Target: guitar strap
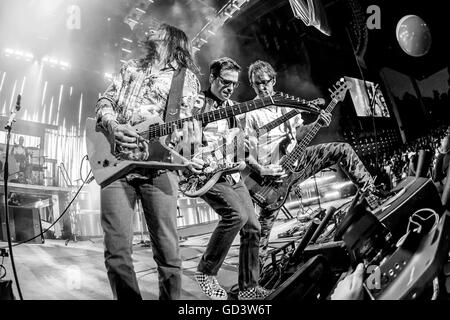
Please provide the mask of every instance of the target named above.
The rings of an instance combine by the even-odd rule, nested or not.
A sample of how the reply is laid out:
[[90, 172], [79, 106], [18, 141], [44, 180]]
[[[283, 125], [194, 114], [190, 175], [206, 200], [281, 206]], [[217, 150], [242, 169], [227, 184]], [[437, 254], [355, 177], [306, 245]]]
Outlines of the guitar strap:
[[164, 117], [164, 122], [169, 122], [174, 121], [179, 119], [180, 113], [180, 109], [182, 97], [182, 92], [183, 90], [186, 71], [186, 68], [182, 68], [179, 70], [174, 72], [168, 97], [167, 102], [166, 109]]

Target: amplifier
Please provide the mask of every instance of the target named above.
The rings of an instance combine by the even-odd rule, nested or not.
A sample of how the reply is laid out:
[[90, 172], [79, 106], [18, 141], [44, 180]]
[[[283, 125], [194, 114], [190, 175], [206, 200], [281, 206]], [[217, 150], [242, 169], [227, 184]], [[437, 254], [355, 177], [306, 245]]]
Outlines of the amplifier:
[[[10, 230], [12, 241], [23, 241], [31, 239], [42, 232], [41, 218], [38, 208], [21, 206], [9, 206], [9, 212]], [[4, 206], [0, 206], [0, 215], [2, 224], [0, 240], [7, 241], [6, 225], [5, 221]], [[27, 243], [43, 243], [44, 239], [41, 235]]]
[[391, 233], [394, 240], [397, 240], [406, 233], [407, 226], [410, 216], [419, 209], [428, 208], [432, 209], [440, 215], [444, 212], [440, 196], [432, 180], [427, 178], [406, 177], [394, 190], [399, 192], [384, 202], [381, 206], [381, 212], [377, 214], [377, 218], [387, 227]]
[[364, 286], [373, 299], [382, 300], [399, 300], [403, 299], [408, 300], [419, 298], [422, 292], [431, 285], [433, 280], [438, 274], [442, 266], [447, 262], [450, 242], [450, 212], [446, 211], [442, 216], [437, 224], [420, 242], [416, 249], [412, 250], [406, 246], [399, 246], [394, 253], [385, 259], [379, 266], [379, 281], [378, 286]]

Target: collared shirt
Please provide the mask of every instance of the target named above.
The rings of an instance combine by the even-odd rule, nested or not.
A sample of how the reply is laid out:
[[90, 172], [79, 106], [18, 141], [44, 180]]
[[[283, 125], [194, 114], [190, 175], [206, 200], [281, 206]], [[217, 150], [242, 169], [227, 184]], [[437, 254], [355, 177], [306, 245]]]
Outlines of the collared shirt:
[[[119, 74], [115, 77], [110, 85], [99, 99], [97, 103], [96, 110], [97, 117], [105, 129], [108, 129], [108, 124], [112, 121], [121, 124], [128, 124], [133, 126], [157, 116], [163, 119], [173, 76], [178, 67], [177, 63], [173, 62], [167, 65], [161, 70], [156, 69], [153, 65], [144, 66], [140, 60], [133, 59], [127, 62], [122, 66]], [[192, 111], [200, 89], [200, 84], [196, 75], [191, 70], [186, 70], [180, 109], [180, 118], [184, 118], [192, 116]], [[146, 152], [120, 150], [120, 155], [124, 158], [132, 160], [145, 160]]]
[[[231, 149], [234, 153], [234, 148], [230, 148], [231, 145], [236, 142], [233, 141], [234, 137], [241, 138], [241, 143], [243, 140], [244, 133], [235, 119], [229, 118], [212, 122], [203, 127], [203, 139], [205, 146], [202, 151], [209, 155], [210, 151], [215, 149], [216, 157], [221, 158], [224, 154], [224, 146], [226, 149], [226, 158], [232, 162], [236, 155], [230, 153]], [[208, 90], [198, 95], [195, 111], [194, 113], [207, 112], [234, 105], [235, 103], [230, 99], [222, 101], [219, 100]], [[236, 173], [231, 175], [236, 183], [240, 180], [240, 173]], [[238, 146], [238, 150], [244, 150], [243, 146]], [[244, 157], [242, 154], [241, 161], [244, 161]], [[233, 128], [231, 124], [236, 124]]]
[[[295, 139], [291, 139], [289, 136], [291, 132], [295, 138], [296, 128], [302, 125], [303, 121], [300, 113], [287, 122], [282, 124], [263, 135], [258, 138], [257, 143], [252, 143], [252, 139], [256, 139], [258, 129], [267, 124], [277, 119], [283, 115], [282, 107], [272, 106], [248, 112], [245, 116], [245, 131], [247, 139], [250, 141], [250, 152], [256, 159], [258, 163], [262, 165], [277, 164], [285, 152], [280, 146], [287, 141], [289, 144], [286, 151], [291, 151], [296, 143]], [[293, 110], [290, 108], [285, 108], [286, 112]]]

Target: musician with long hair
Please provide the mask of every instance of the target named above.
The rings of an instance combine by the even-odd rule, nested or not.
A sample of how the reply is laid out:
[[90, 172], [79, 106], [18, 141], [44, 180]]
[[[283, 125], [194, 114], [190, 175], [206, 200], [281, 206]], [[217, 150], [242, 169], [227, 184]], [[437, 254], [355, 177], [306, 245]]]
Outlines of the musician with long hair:
[[[141, 200], [145, 218], [151, 239], [153, 256], [157, 266], [159, 281], [159, 299], [179, 299], [181, 290], [181, 266], [176, 219], [177, 213], [177, 183], [175, 174], [171, 171], [138, 168], [101, 189], [101, 224], [104, 231], [105, 263], [114, 299], [142, 299], [132, 261], [133, 218], [136, 201]], [[192, 58], [189, 40], [183, 31], [166, 24], [162, 24], [155, 30], [151, 30], [145, 45], [147, 53], [144, 58], [130, 60], [123, 65], [118, 75], [97, 102], [96, 111], [98, 124], [114, 138], [116, 149], [123, 159], [145, 160], [148, 153], [148, 144], [131, 127], [155, 116], [164, 117], [172, 81], [178, 75], [185, 71], [184, 82], [181, 87], [180, 119], [190, 116], [200, 88], [198, 78], [194, 73], [197, 69]], [[198, 144], [201, 140], [198, 122], [186, 122], [183, 131], [183, 142], [187, 144]], [[179, 145], [181, 133], [170, 136], [172, 146]], [[194, 171], [198, 165], [191, 164], [190, 169]]]

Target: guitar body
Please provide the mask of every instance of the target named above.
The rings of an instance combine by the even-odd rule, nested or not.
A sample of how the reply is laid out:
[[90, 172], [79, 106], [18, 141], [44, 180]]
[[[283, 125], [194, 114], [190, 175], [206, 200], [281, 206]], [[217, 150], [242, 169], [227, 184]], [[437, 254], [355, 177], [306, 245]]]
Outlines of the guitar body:
[[[235, 128], [230, 131], [223, 145], [207, 146], [201, 149], [194, 157], [196, 158], [200, 158], [204, 161], [205, 165], [200, 174], [195, 174], [189, 171], [184, 171], [179, 182], [179, 188], [182, 193], [189, 197], [199, 197], [206, 193], [219, 179], [222, 175], [231, 174], [244, 170], [246, 167], [245, 161], [234, 160], [238, 149], [242, 150], [244, 138], [244, 134], [239, 129]], [[226, 149], [224, 153], [223, 149]]]
[[242, 174], [244, 182], [247, 187], [252, 198], [260, 207], [269, 211], [273, 211], [282, 207], [286, 200], [291, 189], [301, 176], [299, 173], [289, 172], [287, 176], [281, 179], [272, 177], [262, 177], [255, 171], [247, 167]]
[[[146, 161], [124, 160], [117, 156], [115, 151], [114, 138], [97, 125], [96, 119], [92, 118], [88, 118], [86, 122], [86, 139], [88, 159], [96, 182], [103, 187], [122, 177], [136, 168], [141, 168], [178, 170], [186, 168], [181, 155], [177, 160], [180, 162], [175, 162], [170, 149], [165, 144], [166, 137], [161, 137], [158, 139], [150, 140], [148, 151], [149, 155]], [[144, 132], [151, 126], [163, 123], [159, 116], [155, 118], [145, 121], [133, 127], [137, 132]]]
[[245, 162], [238, 163], [230, 163], [218, 166], [212, 173], [203, 172], [197, 175], [193, 174], [185, 176], [179, 183], [179, 187], [181, 192], [185, 195], [189, 197], [199, 197], [205, 194], [210, 188], [214, 186], [221, 176], [226, 174], [230, 174], [242, 171], [246, 166]]

